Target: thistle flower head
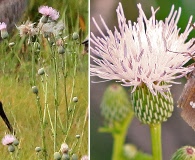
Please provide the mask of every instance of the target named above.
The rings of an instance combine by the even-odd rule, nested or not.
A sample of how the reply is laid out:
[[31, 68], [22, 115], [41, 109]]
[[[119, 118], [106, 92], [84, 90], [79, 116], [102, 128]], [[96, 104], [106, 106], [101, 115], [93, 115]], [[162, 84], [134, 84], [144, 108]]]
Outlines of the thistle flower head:
[[38, 10], [39, 12], [40, 13], [45, 16], [47, 16], [52, 20], [57, 20], [59, 17], [59, 12], [51, 7], [45, 6], [40, 6]]
[[68, 145], [66, 143], [62, 143], [61, 145], [61, 149], [60, 149], [62, 153], [68, 153], [69, 149]]
[[94, 46], [90, 48], [94, 56], [91, 56], [95, 64], [91, 64], [91, 76], [97, 76], [103, 79], [110, 80], [117, 80], [117, 82], [121, 82], [123, 86], [133, 86], [133, 93], [138, 86], [146, 85], [154, 96], [160, 93], [164, 95], [164, 92], [168, 91], [172, 83], [176, 83], [174, 80], [183, 76], [192, 71], [194, 67], [184, 67], [182, 66], [192, 58], [188, 55], [193, 55], [195, 50], [195, 45], [193, 45], [194, 38], [187, 42], [187, 38], [192, 29], [191, 25], [192, 17], [190, 17], [188, 25], [183, 33], [179, 33], [180, 30], [177, 26], [181, 13], [181, 7], [178, 11], [174, 11], [174, 6], [172, 6], [170, 13], [164, 22], [163, 20], [158, 21], [155, 17], [157, 11], [151, 6], [152, 15], [148, 20], [140, 4], [137, 5], [139, 11], [139, 15], [137, 22], [133, 23], [130, 21], [126, 22], [122, 6], [120, 3], [116, 11], [118, 19], [118, 30], [116, 26], [113, 34], [101, 17], [101, 21], [107, 33], [105, 35], [93, 17], [93, 20], [95, 25], [103, 38], [97, 37], [91, 32], [91, 42]]
[[57, 36], [61, 33], [64, 28], [65, 30], [65, 25], [62, 21], [56, 22], [58, 23], [53, 22], [43, 23], [40, 21], [37, 26], [38, 26], [39, 29], [42, 34], [45, 33], [51, 34], [51, 33], [55, 35], [56, 36]]
[[16, 139], [14, 135], [8, 134], [7, 135], [6, 134], [2, 140], [2, 144], [5, 145], [9, 145], [13, 143]]
[[29, 22], [31, 21], [26, 21], [25, 23], [19, 26], [16, 26], [16, 27], [19, 31], [20, 36], [22, 37], [26, 35], [32, 36], [36, 35], [38, 31], [37, 30], [34, 26], [35, 23]]

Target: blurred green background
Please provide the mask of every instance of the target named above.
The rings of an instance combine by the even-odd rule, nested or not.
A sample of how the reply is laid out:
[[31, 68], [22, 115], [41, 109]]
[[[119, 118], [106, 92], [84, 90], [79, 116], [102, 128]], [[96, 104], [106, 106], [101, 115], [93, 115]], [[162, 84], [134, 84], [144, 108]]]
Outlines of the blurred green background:
[[[127, 20], [131, 20], [135, 23], [138, 16], [137, 4], [141, 3], [144, 11], [148, 18], [151, 16], [151, 5], [156, 9], [160, 7], [156, 15], [156, 16], [159, 21], [160, 19], [164, 20], [169, 13], [172, 5], [175, 4], [175, 9], [182, 8], [182, 13], [178, 25], [181, 29], [181, 33], [185, 28], [191, 15], [195, 16], [195, 9], [194, 11], [195, 4], [195, 0], [124, 0], [120, 1], [116, 0], [91, 0], [90, 7], [90, 11], [91, 17], [95, 18], [97, 22], [100, 22], [99, 15], [101, 15], [104, 19], [110, 30], [114, 30], [114, 26], [118, 26], [117, 22], [116, 9], [119, 2], [121, 2], [124, 10], [125, 15]], [[112, 145], [112, 138], [109, 134], [103, 133], [98, 132], [98, 129], [103, 126], [103, 118], [100, 114], [100, 105], [103, 94], [105, 90], [109, 83], [92, 83], [92, 81], [99, 81], [103, 80], [96, 77], [91, 77], [90, 90], [90, 104], [91, 108], [90, 113], [91, 113], [90, 117], [90, 136], [91, 160], [107, 160], [111, 159]], [[175, 109], [172, 117], [168, 119], [168, 121], [163, 124], [162, 132], [163, 154], [163, 160], [169, 160], [172, 154], [179, 148], [184, 145], [195, 145], [195, 133], [180, 116], [181, 109], [177, 108], [177, 101], [183, 89], [186, 79], [184, 78], [179, 80], [183, 84], [179, 85], [173, 85], [171, 90], [174, 98]], [[141, 150], [147, 153], [151, 153], [151, 149], [149, 129], [146, 125], [141, 124], [135, 117], [132, 124], [129, 128], [128, 135], [126, 138], [126, 143], [132, 143], [136, 145], [140, 151]], [[90, 28], [95, 35], [99, 34], [93, 23], [91, 18]], [[193, 30], [188, 38], [195, 37], [195, 30]], [[195, 22], [194, 18], [192, 22]], [[97, 23], [101, 25], [102, 27], [101, 23]]]

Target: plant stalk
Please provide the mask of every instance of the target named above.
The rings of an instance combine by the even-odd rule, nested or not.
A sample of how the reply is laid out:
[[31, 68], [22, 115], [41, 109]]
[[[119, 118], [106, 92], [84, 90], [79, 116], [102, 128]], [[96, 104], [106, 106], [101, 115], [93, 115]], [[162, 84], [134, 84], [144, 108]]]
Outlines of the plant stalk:
[[153, 160], [162, 160], [162, 149], [161, 134], [161, 123], [157, 124], [154, 124], [150, 125], [151, 138], [152, 144], [152, 148]]
[[112, 132], [113, 140], [114, 138], [113, 147], [112, 160], [122, 160], [124, 159], [123, 152], [123, 148], [126, 136], [127, 130], [129, 126], [129, 124], [130, 124], [133, 117], [133, 113], [131, 112], [124, 121], [116, 126], [114, 131]]

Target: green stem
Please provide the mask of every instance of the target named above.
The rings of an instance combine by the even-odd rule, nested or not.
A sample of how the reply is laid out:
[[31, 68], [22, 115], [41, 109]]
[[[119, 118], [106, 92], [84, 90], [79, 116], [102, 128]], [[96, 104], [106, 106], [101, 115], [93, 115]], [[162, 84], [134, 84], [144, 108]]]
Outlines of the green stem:
[[66, 142], [66, 140], [68, 136], [70, 129], [71, 129], [74, 117], [76, 106], [76, 104], [74, 104], [73, 111], [72, 110], [72, 115], [71, 115], [69, 124], [65, 138], [64, 142]]
[[67, 92], [67, 81], [66, 83], [67, 79], [67, 57], [66, 53], [64, 57], [64, 53], [62, 56], [62, 71], [63, 75], [64, 89], [64, 96], [66, 107], [66, 132], [68, 129], [68, 124], [69, 120], [68, 107]]
[[127, 117], [123, 122], [123, 123], [118, 124], [118, 125], [112, 135], [113, 135], [114, 140], [113, 149], [112, 160], [123, 160], [124, 158], [123, 154], [123, 150], [124, 142], [126, 137], [126, 133], [129, 126], [129, 124], [131, 121], [133, 117], [133, 113], [130, 113]]
[[54, 88], [55, 106], [55, 109], [54, 114], [55, 112], [54, 125], [54, 151], [56, 151], [57, 139], [57, 126], [58, 120], [57, 122], [58, 116], [58, 73], [57, 58], [55, 51], [54, 54], [55, 54], [53, 59], [54, 63], [55, 80], [54, 85], [55, 83]]
[[150, 125], [151, 138], [152, 144], [152, 148], [153, 160], [162, 160], [162, 149], [161, 134], [161, 124], [154, 124]]
[[42, 142], [43, 152], [43, 156], [44, 160], [48, 159], [47, 158], [47, 153], [45, 139], [45, 128], [43, 120], [43, 116], [42, 109], [40, 102], [40, 98], [37, 93], [36, 98], [36, 99], [39, 115], [40, 119], [41, 133]]

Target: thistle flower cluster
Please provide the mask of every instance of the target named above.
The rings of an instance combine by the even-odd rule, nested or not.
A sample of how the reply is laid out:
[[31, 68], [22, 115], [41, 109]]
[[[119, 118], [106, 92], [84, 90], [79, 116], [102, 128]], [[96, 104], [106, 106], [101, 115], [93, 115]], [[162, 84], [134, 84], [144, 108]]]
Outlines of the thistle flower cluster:
[[9, 153], [10, 152], [14, 152], [15, 150], [15, 145], [16, 147], [19, 143], [19, 142], [14, 135], [8, 134], [4, 136], [2, 140], [2, 144], [6, 146], [7, 144], [8, 148]]
[[[57, 11], [51, 7], [46, 6], [42, 6], [38, 8], [39, 12], [40, 14], [41, 12], [42, 16], [43, 16], [39, 21], [37, 25], [36, 24], [35, 22], [27, 21], [23, 24], [19, 26], [16, 26], [16, 27], [19, 31], [20, 37], [27, 36], [31, 37], [41, 33], [42, 34], [45, 36], [46, 35], [54, 34], [52, 35], [57, 36], [60, 34], [60, 33], [65, 27], [64, 23], [61, 21], [57, 22], [57, 21], [59, 17], [60, 16], [58, 11]], [[47, 18], [46, 19], [43, 23], [43, 17], [45, 18]]]
[[[75, 154], [72, 153], [70, 148], [69, 147], [67, 143], [62, 143], [61, 145], [60, 152], [55, 152], [54, 155], [54, 159], [57, 160], [62, 160], [60, 159], [65, 160], [78, 160], [78, 155], [74, 153]], [[83, 160], [87, 160], [87, 156], [82, 156], [84, 157]]]

